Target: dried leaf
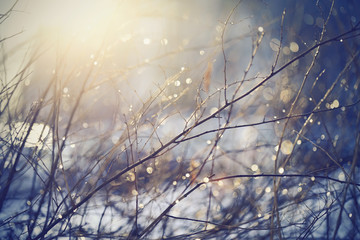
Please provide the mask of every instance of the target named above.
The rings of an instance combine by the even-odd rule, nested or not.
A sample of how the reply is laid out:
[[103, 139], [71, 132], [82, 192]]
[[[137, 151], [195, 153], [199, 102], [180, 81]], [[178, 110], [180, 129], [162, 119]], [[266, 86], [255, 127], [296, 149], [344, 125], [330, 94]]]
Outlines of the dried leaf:
[[211, 61], [212, 62], [208, 62], [208, 65], [203, 77], [203, 90], [208, 93], [211, 81], [211, 77], [213, 66], [213, 62]]

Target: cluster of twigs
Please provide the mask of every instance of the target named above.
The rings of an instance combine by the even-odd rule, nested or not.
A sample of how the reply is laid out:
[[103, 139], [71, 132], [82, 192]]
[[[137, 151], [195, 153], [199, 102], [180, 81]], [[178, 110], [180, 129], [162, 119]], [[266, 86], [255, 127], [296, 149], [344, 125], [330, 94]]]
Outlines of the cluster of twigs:
[[[247, 2], [239, 0], [219, 26], [219, 41], [206, 47], [211, 52], [206, 59], [172, 72], [164, 69], [164, 80], [154, 83], [148, 93], [139, 93], [131, 73], [149, 66], [160, 65], [177, 55], [198, 50], [194, 48], [175, 50], [114, 72], [105, 63], [109, 39], [105, 39], [88, 61], [73, 67], [66, 66], [72, 50], [71, 45], [63, 47], [56, 44], [56, 63], [53, 71], [46, 81], [41, 82], [41, 91], [29, 105], [27, 83], [33, 74], [34, 65], [53, 47], [33, 47], [30, 57], [26, 56], [18, 71], [12, 77], [7, 74], [9, 52], [2, 51], [0, 121], [1, 130], [0, 195], [0, 237], [15, 239], [91, 238], [98, 239], [243, 239], [255, 237], [259, 239], [284, 239], [317, 237], [346, 238], [342, 234], [351, 232], [351, 237], [359, 237], [359, 186], [357, 173], [360, 142], [359, 86], [359, 50], [360, 22], [343, 28], [341, 33], [328, 35], [335, 7], [335, 0], [326, 8], [319, 3], [313, 7], [323, 14], [322, 29], [310, 45], [289, 56], [283, 55], [283, 50], [290, 38], [287, 9], [277, 20], [279, 43], [273, 52], [267, 48], [269, 37], [263, 27], [251, 29], [247, 34], [235, 34], [239, 8]], [[337, 75], [327, 74], [322, 54], [328, 46], [349, 50], [343, 54], [346, 61], [340, 66], [330, 66]], [[240, 71], [236, 65], [238, 59], [232, 53], [240, 46], [248, 51], [248, 61]], [[1, 17], [1, 25], [13, 12], [18, 1]], [[0, 39], [3, 46], [18, 35]], [[271, 65], [261, 60], [264, 55], [271, 55]], [[268, 90], [272, 90], [271, 97], [264, 97]], [[287, 91], [293, 92], [284, 101]], [[108, 97], [111, 103], [100, 102]], [[242, 47], [250, 39], [250, 46]]]

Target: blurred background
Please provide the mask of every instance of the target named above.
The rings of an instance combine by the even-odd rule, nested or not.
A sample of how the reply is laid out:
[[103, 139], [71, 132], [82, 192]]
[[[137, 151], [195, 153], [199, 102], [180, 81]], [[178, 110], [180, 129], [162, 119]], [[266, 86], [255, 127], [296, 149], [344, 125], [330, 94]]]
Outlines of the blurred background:
[[358, 238], [359, 202], [358, 168], [359, 148], [359, 33], [360, 7], [358, 1], [282, 1], [278, 0], [234, 1], [205, 0], [193, 1], [114, 1], [85, 1], [3, 0], [0, 4], [1, 69], [0, 114], [1, 158], [0, 237], [12, 239], [32, 238], [127, 239], [247, 239], [303, 239], [354, 239]]

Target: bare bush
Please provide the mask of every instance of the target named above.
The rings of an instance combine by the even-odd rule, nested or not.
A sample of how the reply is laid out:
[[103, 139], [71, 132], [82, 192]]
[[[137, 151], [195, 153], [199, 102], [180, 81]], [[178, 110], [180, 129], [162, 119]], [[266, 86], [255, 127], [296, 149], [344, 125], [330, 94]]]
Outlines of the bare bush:
[[28, 2], [19, 0], [0, 3], [1, 9], [1, 44], [0, 136], [1, 140], [0, 185], [0, 237], [10, 239], [300, 239], [359, 239], [359, 187], [358, 164], [360, 141], [359, 87], [360, 81], [359, 63], [360, 7], [356, 1], [235, 1], [87, 1], [65, 1], [57, 5], [44, 1]]

